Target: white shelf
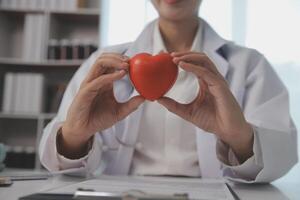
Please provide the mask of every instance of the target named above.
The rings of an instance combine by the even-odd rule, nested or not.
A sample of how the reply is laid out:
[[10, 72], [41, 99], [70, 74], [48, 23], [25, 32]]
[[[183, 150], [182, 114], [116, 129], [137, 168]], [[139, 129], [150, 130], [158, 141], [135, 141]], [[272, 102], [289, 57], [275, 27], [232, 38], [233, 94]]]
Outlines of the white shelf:
[[47, 173], [49, 172], [45, 169], [36, 170], [30, 169], [14, 168], [5, 168], [1, 173], [0, 171], [0, 175], [3, 176], [7, 176], [24, 175], [38, 175]]
[[42, 13], [46, 12], [44, 10], [32, 9], [25, 9], [17, 8], [19, 9], [9, 8], [0, 8], [0, 12], [4, 12], [17, 13]]
[[10, 113], [0, 112], [0, 118], [5, 119], [47, 119], [45, 120], [49, 119], [49, 120], [53, 119], [56, 115], [56, 113], [42, 113], [38, 114], [22, 113]]
[[84, 61], [85, 60], [47, 60], [43, 62], [34, 62], [26, 61], [21, 59], [15, 58], [0, 58], [0, 66], [3, 65], [8, 66], [6, 65], [15, 66], [31, 66], [50, 67], [77, 67], [81, 65]]
[[0, 12], [4, 12], [19, 13], [42, 13], [59, 14], [76, 15], [88, 15], [99, 16], [100, 11], [99, 9], [89, 8], [80, 8], [76, 10], [52, 10], [34, 9], [26, 9], [20, 8], [16, 9], [6, 8], [0, 8]]
[[80, 8], [82, 9], [79, 9], [72, 11], [73, 10], [67, 11], [53, 10], [47, 11], [48, 13], [53, 14], [58, 14], [75, 15], [84, 15], [99, 16], [100, 10], [96, 9]]

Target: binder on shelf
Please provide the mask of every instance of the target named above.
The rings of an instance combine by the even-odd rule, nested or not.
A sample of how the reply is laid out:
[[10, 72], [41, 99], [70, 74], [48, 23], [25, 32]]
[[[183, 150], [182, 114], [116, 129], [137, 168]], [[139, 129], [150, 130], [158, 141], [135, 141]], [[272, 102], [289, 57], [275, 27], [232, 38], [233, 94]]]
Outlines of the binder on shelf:
[[0, 7], [3, 8], [7, 8], [8, 6], [8, 0], [1, 0], [0, 3]]
[[24, 40], [23, 45], [23, 59], [26, 61], [32, 61], [37, 62], [42, 60], [44, 56], [44, 49], [43, 42], [45, 35], [45, 30], [44, 25], [46, 21], [46, 17], [42, 14], [39, 14], [31, 13], [26, 15], [25, 20]]
[[23, 83], [21, 79], [22, 79], [21, 74], [17, 73], [16, 75], [15, 73], [15, 81], [16, 87], [14, 93], [15, 91], [15, 104], [13, 106], [13, 110], [12, 110], [14, 113], [19, 112], [23, 112], [22, 109], [23, 100], [24, 96], [23, 95], [23, 91], [21, 90], [25, 89], [21, 87], [24, 87]]
[[56, 10], [57, 8], [57, 0], [53, 0], [49, 1], [50, 6], [49, 4], [50, 11], [51, 10]]
[[[31, 10], [37, 9], [37, 2], [38, 4], [39, 0], [26, 0], [25, 1], [27, 9], [33, 9]], [[20, 1], [24, 1], [24, 0], [20, 0]]]
[[[77, 8], [82, 8], [87, 7], [87, 2], [89, 1], [85, 0], [77, 0]], [[97, 0], [98, 4], [99, 7], [99, 2], [101, 2]]]
[[9, 3], [9, 5], [10, 3], [9, 8], [15, 9], [16, 8], [18, 8], [18, 0], [10, 0]]
[[19, 8], [22, 9], [27, 9], [28, 7], [28, 5], [27, 0], [19, 0]]
[[44, 75], [37, 73], [7, 73], [5, 76], [5, 80], [3, 100], [2, 111], [8, 113], [16, 113], [33, 114], [37, 114], [42, 113], [43, 109], [44, 101], [44, 90], [45, 86]]
[[49, 0], [44, 0], [44, 4], [43, 2], [44, 6], [44, 10], [45, 9], [49, 10], [50, 8], [51, 1]]
[[78, 8], [82, 8], [85, 7], [86, 3], [86, 0], [63, 0], [62, 2], [63, 4], [62, 9], [65, 10], [74, 11], [78, 9]]
[[48, 0], [35, 0], [36, 2], [36, 8], [40, 10], [41, 10], [48, 8], [46, 6], [46, 1]]
[[23, 83], [24, 91], [27, 91], [22, 95], [24, 95], [23, 98], [22, 109], [21, 111], [25, 113], [30, 113], [31, 109], [31, 92], [28, 91], [32, 90], [32, 85], [31, 74], [27, 73], [25, 75], [25, 73], [21, 76], [23, 76]]
[[16, 85], [15, 84], [15, 77], [13, 73], [6, 73], [4, 83], [3, 104], [2, 102], [2, 111], [5, 112], [9, 113], [12, 112], [14, 104], [15, 98], [15, 93], [14, 93]]
[[94, 8], [100, 9], [101, 4], [99, 0], [86, 0], [88, 1], [82, 0], [85, 1], [86, 4], [85, 7]]
[[43, 57], [43, 42], [42, 44], [44, 37], [43, 39], [44, 33], [44, 26], [43, 28], [44, 17], [43, 15], [39, 15], [37, 16], [36, 17], [37, 24], [36, 31], [36, 44], [34, 56], [34, 60], [37, 61], [41, 61]]
[[51, 9], [49, 10], [57, 10], [74, 11], [78, 9], [78, 8], [82, 8], [86, 6], [87, 5], [87, 1], [85, 0], [50, 0], [52, 1], [47, 1], [46, 5]]
[[30, 60], [31, 56], [30, 53], [31, 55], [33, 44], [33, 35], [32, 37], [34, 25], [33, 16], [31, 14], [27, 14], [25, 18], [25, 22], [24, 26], [25, 28], [24, 33], [23, 50], [23, 58], [25, 61]]
[[[39, 9], [63, 10], [72, 11], [73, 11], [79, 8], [81, 8], [86, 7], [89, 1], [87, 0], [1, 0], [1, 5], [0, 3], [1, 8], [18, 9], [34, 9], [32, 10]], [[94, 5], [99, 5], [98, 0], [94, 0], [90, 4]]]
[[34, 83], [33, 83], [35, 86], [35, 91], [33, 95], [31, 106], [32, 108], [32, 112], [35, 113], [42, 113], [43, 108], [44, 92], [43, 94], [44, 88], [44, 78], [42, 74], [36, 74], [34, 77]]

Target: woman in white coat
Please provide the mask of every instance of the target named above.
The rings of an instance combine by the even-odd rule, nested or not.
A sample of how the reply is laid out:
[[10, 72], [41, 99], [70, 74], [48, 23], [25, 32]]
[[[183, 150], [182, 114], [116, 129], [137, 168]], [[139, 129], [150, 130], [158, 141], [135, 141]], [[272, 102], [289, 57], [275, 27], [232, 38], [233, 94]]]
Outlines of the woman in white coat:
[[[201, 0], [154, 0], [152, 1], [159, 14], [159, 18], [147, 26], [135, 42], [106, 48], [95, 53], [80, 67], [69, 84], [57, 115], [45, 129], [40, 145], [40, 158], [43, 165], [50, 171], [64, 170], [87, 174], [142, 175], [171, 175], [195, 177], [224, 177], [239, 182], [270, 182], [286, 174], [297, 161], [297, 132], [290, 117], [287, 91], [266, 59], [256, 51], [238, 46], [219, 37], [204, 20], [197, 18]], [[129, 80], [127, 72], [129, 66], [128, 59], [138, 53], [145, 52], [156, 54], [162, 51], [170, 52], [174, 61], [180, 68], [178, 78], [172, 89], [162, 98], [154, 102], [145, 101], [136, 91]], [[204, 86], [203, 81], [208, 86], [204, 93], [200, 88]]]

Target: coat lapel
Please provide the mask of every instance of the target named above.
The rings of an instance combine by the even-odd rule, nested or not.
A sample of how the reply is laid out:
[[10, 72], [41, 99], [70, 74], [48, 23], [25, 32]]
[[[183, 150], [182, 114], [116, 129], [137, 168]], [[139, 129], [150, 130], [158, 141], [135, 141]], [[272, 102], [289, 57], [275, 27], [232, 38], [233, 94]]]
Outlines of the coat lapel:
[[[132, 43], [128, 49], [124, 54], [129, 57], [131, 57], [138, 53], [146, 52], [147, 53], [152, 53], [153, 45], [153, 34], [155, 22], [152, 22], [147, 26], [134, 43]], [[122, 137], [122, 141], [127, 144], [136, 144], [138, 136], [138, 133], [141, 116], [143, 112], [143, 105], [141, 105], [138, 110], [133, 113], [129, 116], [128, 116], [126, 120], [123, 120], [125, 124], [124, 133]], [[132, 157], [135, 149], [131, 147], [126, 147], [121, 145], [118, 151], [117, 155], [116, 162], [113, 170], [114, 174], [125, 175], [129, 174]], [[132, 92], [129, 98], [139, 95], [137, 91], [133, 88]], [[127, 80], [130, 81], [129, 77], [126, 77]]]
[[[202, 177], [209, 178], [221, 177], [222, 176], [220, 168], [221, 168], [221, 165], [217, 158], [216, 149], [216, 139], [215, 135], [207, 132], [201, 129], [197, 129], [197, 148], [200, 166], [201, 173]], [[216, 32], [202, 19], [203, 29], [203, 50], [207, 55], [214, 63], [221, 74], [225, 79], [227, 74], [229, 65], [227, 61], [219, 54], [219, 50], [226, 44], [228, 43], [227, 41], [218, 36]]]
[[218, 70], [223, 76], [225, 79], [227, 74], [229, 65], [226, 59], [220, 54], [220, 50], [227, 44], [230, 43], [230, 42], [220, 37], [210, 26], [207, 22], [201, 19], [201, 22], [203, 26], [203, 42], [202, 46], [203, 50], [207, 55], [214, 63], [216, 66]]

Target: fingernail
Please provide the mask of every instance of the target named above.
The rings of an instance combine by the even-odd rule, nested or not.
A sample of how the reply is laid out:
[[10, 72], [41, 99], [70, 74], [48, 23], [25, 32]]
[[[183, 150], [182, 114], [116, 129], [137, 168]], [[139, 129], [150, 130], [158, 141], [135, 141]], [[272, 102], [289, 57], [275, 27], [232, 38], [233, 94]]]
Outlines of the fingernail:
[[122, 69], [123, 70], [119, 70], [118, 72], [119, 74], [126, 73], [126, 71]]
[[129, 64], [128, 63], [124, 63], [120, 66], [123, 70], [127, 70], [129, 68]]
[[125, 61], [129, 60], [129, 57], [125, 55], [124, 54], [122, 59]]

